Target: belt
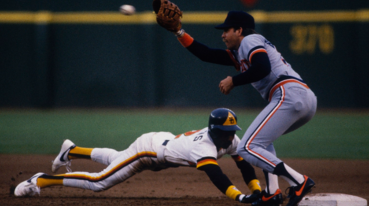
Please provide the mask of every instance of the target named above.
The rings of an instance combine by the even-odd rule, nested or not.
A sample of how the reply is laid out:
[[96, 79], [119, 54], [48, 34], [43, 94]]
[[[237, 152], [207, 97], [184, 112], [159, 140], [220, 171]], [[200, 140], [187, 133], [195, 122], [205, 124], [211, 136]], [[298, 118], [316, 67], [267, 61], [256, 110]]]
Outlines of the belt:
[[170, 140], [165, 140], [159, 147], [157, 153], [157, 159], [159, 163], [166, 163], [166, 161], [164, 155], [164, 151], [166, 146], [169, 141]]
[[282, 75], [274, 82], [267, 96], [268, 98], [269, 96], [268, 100], [270, 103], [273, 94], [278, 87], [285, 85], [283, 84], [292, 83], [297, 83], [303, 86], [308, 89], [310, 89], [304, 81], [295, 77], [290, 76]]

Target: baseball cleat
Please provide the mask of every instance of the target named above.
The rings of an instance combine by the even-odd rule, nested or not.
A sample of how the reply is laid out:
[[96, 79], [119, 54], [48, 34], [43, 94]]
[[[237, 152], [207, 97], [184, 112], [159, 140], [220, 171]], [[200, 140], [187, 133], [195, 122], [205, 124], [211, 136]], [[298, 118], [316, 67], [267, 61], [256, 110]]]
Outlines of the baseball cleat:
[[71, 164], [71, 160], [68, 159], [68, 157], [69, 151], [75, 147], [77, 146], [74, 143], [68, 139], [65, 139], [63, 143], [60, 151], [56, 158], [52, 161], [52, 172], [56, 173], [58, 169], [62, 166], [66, 166], [66, 168], [68, 172], [72, 172], [72, 170], [70, 168]]
[[261, 198], [260, 198], [256, 201], [251, 204], [253, 206], [279, 206], [283, 204], [283, 200], [282, 193], [280, 189], [279, 189], [273, 194], [269, 194], [264, 190], [262, 191]]
[[244, 196], [242, 199], [242, 200], [239, 201], [242, 203], [251, 203], [256, 201], [261, 197], [261, 193], [260, 190], [256, 190], [252, 193], [254, 194]]
[[288, 188], [290, 189], [287, 198], [290, 198], [288, 204], [285, 206], [297, 206], [297, 205], [307, 193], [311, 192], [311, 189], [315, 186], [315, 182], [310, 178], [305, 175], [304, 174], [305, 181], [301, 184], [297, 186], [291, 187]]
[[18, 184], [14, 191], [14, 195], [19, 197], [24, 196], [33, 196], [37, 194], [40, 195], [40, 189], [37, 185], [37, 179], [42, 175], [44, 175], [44, 173], [37, 173], [29, 179]]

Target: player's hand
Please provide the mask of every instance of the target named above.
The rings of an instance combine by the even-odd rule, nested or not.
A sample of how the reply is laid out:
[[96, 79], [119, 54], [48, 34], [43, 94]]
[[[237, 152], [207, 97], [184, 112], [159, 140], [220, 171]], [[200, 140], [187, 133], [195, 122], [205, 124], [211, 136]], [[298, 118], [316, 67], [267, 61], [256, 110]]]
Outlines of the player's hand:
[[227, 77], [220, 82], [219, 86], [220, 90], [223, 94], [228, 95], [233, 88], [234, 88], [233, 81], [231, 76], [229, 76]]

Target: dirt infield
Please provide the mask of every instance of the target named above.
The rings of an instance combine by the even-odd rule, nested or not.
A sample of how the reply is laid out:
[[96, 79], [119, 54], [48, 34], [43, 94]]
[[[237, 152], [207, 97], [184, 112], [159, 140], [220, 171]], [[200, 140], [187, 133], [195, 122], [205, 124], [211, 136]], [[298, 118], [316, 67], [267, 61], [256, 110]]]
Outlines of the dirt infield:
[[[196, 169], [183, 167], [164, 170], [158, 172], [146, 171], [136, 175], [125, 182], [117, 185], [106, 191], [100, 192], [99, 193], [81, 189], [64, 187], [55, 187], [45, 188], [41, 190], [41, 196], [21, 198], [17, 198], [10, 194], [11, 185], [15, 185], [38, 172], [43, 172], [51, 174], [51, 162], [55, 156], [45, 155], [6, 155], [2, 154], [0, 157], [0, 171], [1, 175], [0, 184], [0, 205], [112, 205], [189, 205], [193, 206], [200, 205], [243, 205], [228, 198], [217, 189], [210, 181], [204, 172], [198, 171]], [[310, 176], [316, 183], [316, 188], [314, 188], [312, 193], [343, 193], [362, 197], [369, 201], [369, 161], [335, 160], [316, 160], [284, 159], [285, 162], [297, 170]], [[218, 161], [223, 171], [238, 188], [245, 193], [249, 195], [249, 191], [243, 181], [239, 171], [231, 158], [223, 158]], [[76, 160], [72, 162], [72, 169], [75, 171], [82, 171], [97, 172], [104, 168], [104, 166], [87, 160]], [[264, 189], [265, 183], [261, 170], [257, 168], [256, 171]], [[280, 178], [280, 186], [283, 192], [287, 186], [286, 182]], [[63, 167], [60, 172], [67, 172]]]

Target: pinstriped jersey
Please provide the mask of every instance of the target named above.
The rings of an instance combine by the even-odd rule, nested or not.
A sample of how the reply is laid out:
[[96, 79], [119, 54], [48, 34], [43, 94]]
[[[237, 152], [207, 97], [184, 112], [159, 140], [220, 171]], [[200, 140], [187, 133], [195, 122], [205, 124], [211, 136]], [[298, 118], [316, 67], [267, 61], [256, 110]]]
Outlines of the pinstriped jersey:
[[277, 51], [276, 47], [272, 44], [263, 36], [259, 34], [252, 34], [244, 37], [238, 50], [239, 51], [233, 51], [233, 54], [237, 60], [240, 64], [240, 71], [245, 72], [252, 64], [252, 57], [257, 53], [262, 52], [267, 53], [270, 62], [271, 68], [271, 72], [267, 76], [260, 80], [256, 82], [251, 83], [254, 88], [259, 92], [264, 99], [268, 99], [267, 95], [273, 84], [281, 75], [285, 75], [295, 77], [301, 79], [300, 75], [293, 70], [290, 64], [285, 61], [281, 54]]
[[166, 161], [176, 165], [199, 167], [208, 164], [217, 164], [216, 160], [222, 157], [223, 155], [228, 154], [232, 156], [237, 154], [236, 150], [237, 146], [240, 141], [239, 137], [236, 135], [232, 142], [231, 146], [226, 149], [221, 149], [218, 151], [210, 136], [208, 134], [208, 127], [200, 130], [188, 132], [178, 135], [173, 139], [168, 142], [165, 149], [164, 154]]

